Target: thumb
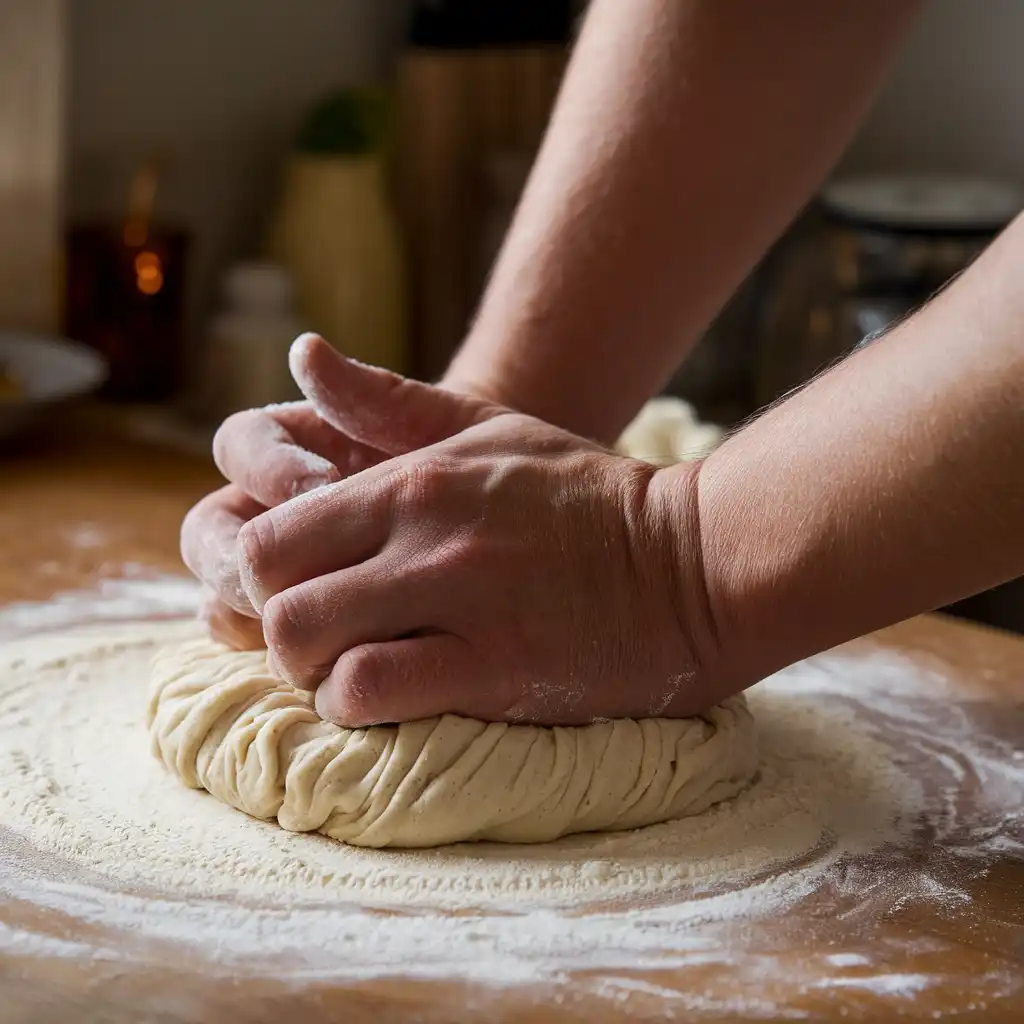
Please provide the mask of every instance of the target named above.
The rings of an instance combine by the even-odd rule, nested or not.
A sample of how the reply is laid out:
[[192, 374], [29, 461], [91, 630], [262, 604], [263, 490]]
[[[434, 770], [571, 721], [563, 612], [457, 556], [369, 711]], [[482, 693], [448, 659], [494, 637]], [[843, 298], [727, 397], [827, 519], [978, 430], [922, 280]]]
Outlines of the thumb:
[[501, 698], [488, 700], [489, 688], [481, 686], [481, 667], [464, 641], [450, 634], [440, 633], [383, 642], [367, 643], [344, 652], [316, 691], [315, 706], [320, 717], [346, 728], [361, 728], [382, 723], [410, 721], [452, 713], [492, 721], [501, 720]]
[[322, 419], [351, 438], [393, 456], [431, 445], [495, 415], [501, 410], [490, 403], [407, 378], [385, 369], [366, 365], [340, 354], [318, 335], [305, 333], [295, 340], [290, 350], [289, 368], [296, 383]]

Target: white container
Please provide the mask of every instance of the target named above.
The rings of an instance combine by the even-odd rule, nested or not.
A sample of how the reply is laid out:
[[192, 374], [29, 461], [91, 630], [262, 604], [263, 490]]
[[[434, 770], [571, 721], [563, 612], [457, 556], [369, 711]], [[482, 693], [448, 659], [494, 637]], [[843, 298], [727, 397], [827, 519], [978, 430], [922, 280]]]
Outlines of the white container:
[[302, 398], [291, 376], [288, 367], [288, 354], [291, 343], [306, 328], [294, 313], [292, 283], [287, 271], [279, 265], [267, 261], [237, 264], [226, 275], [223, 287], [225, 307], [211, 322], [208, 335], [210, 365], [209, 396], [211, 409], [219, 418], [240, 410]]

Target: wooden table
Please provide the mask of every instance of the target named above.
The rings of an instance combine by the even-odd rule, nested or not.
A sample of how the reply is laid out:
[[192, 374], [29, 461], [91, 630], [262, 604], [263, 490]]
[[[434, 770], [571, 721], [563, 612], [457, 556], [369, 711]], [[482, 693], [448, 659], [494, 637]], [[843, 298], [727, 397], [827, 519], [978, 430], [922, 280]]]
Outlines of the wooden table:
[[[460, 981], [387, 980], [285, 984], [269, 976], [243, 979], [220, 975], [214, 962], [199, 969], [172, 957], [140, 971], [111, 960], [4, 953], [0, 960], [0, 1019], [7, 1021], [103, 1020], [360, 1021], [415, 1020], [421, 1021], [728, 1020], [784, 1016], [818, 1020], [946, 1019], [996, 1021], [1024, 1021], [1024, 851], [1024, 829], [1019, 816], [1008, 827], [1005, 848], [981, 870], [959, 880], [969, 905], [918, 900], [865, 917], [818, 904], [798, 915], [759, 924], [762, 945], [729, 973], [714, 965], [687, 971], [617, 971], [642, 983], [612, 999], [595, 988], [583, 972], [560, 983], [497, 988]], [[47, 599], [61, 591], [92, 586], [101, 576], [118, 576], [126, 565], [178, 572], [177, 527], [186, 508], [219, 479], [208, 462], [117, 440], [91, 428], [0, 457], [0, 605]], [[968, 702], [979, 728], [994, 729], [1008, 741], [1024, 745], [1024, 640], [936, 615], [902, 624], [858, 644], [902, 653], [942, 677], [949, 698]], [[875, 973], [884, 965], [882, 982], [842, 986], [850, 971], [827, 963], [822, 950], [872, 950]], [[773, 950], [805, 975], [812, 961], [822, 984], [796, 986], [786, 971], [759, 975], [758, 963]], [[887, 989], [884, 978], [922, 975], [936, 982], [915, 995]], [[696, 985], [713, 997], [699, 1014], [682, 997]], [[32, 918], [32, 909], [0, 905], [0, 926], [15, 913]], [[62, 934], [89, 942], [73, 921], [62, 921]], [[40, 927], [58, 928], [49, 918], [39, 917]]]

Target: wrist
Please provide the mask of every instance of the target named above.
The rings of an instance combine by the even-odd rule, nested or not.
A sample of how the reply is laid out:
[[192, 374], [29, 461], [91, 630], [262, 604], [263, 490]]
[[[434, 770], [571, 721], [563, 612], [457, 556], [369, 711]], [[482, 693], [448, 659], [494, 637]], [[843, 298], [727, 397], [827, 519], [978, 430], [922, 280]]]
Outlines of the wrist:
[[695, 675], [694, 688], [710, 704], [728, 695], [723, 683], [723, 638], [711, 598], [702, 547], [699, 496], [700, 462], [685, 462], [659, 470], [651, 477], [647, 490], [646, 509], [649, 533], [655, 536], [663, 529], [667, 539], [658, 548], [662, 566], [669, 574], [669, 592], [674, 620], [692, 652]]
[[804, 599], [814, 588], [813, 572], [808, 572], [810, 552], [803, 545], [799, 528], [782, 536], [766, 527], [778, 519], [777, 510], [762, 501], [748, 500], [749, 489], [744, 481], [757, 472], [742, 455], [734, 457], [729, 442], [701, 463], [697, 491], [700, 544], [710, 618], [714, 625], [718, 657], [714, 667], [715, 683], [726, 693], [738, 692], [792, 663], [831, 645], [816, 643], [815, 614], [808, 614]]
[[573, 337], [550, 329], [541, 323], [499, 324], [478, 321], [440, 382], [440, 386], [524, 413], [586, 438], [611, 446], [640, 403], [629, 400], [630, 387], [609, 388], [593, 378], [591, 355], [580, 352], [578, 343]]

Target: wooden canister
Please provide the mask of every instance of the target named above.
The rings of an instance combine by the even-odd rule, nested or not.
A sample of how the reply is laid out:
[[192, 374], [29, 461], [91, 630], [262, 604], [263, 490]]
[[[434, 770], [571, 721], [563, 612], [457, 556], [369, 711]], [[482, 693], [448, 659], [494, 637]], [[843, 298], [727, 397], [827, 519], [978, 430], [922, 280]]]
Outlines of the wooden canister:
[[447, 22], [442, 17], [414, 39], [401, 58], [398, 79], [399, 138], [396, 168], [400, 211], [409, 271], [414, 370], [427, 380], [440, 376], [465, 333], [481, 294], [479, 255], [486, 226], [484, 169], [495, 155], [513, 152], [532, 158], [540, 144], [566, 62], [565, 29], [555, 5], [496, 5], [489, 15], [471, 4], [452, 4]]

